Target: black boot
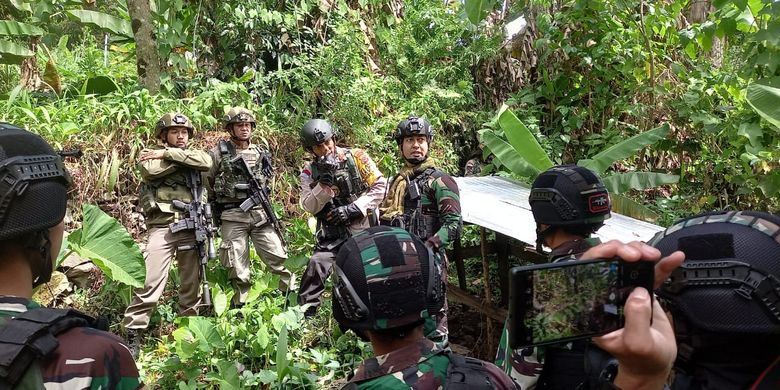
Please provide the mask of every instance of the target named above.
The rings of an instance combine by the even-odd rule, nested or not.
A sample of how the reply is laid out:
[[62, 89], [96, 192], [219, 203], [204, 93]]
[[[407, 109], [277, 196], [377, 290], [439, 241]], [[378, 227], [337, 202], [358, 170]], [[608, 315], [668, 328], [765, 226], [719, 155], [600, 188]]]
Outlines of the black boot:
[[127, 345], [133, 357], [133, 359], [137, 359], [141, 349], [142, 329], [127, 329]]

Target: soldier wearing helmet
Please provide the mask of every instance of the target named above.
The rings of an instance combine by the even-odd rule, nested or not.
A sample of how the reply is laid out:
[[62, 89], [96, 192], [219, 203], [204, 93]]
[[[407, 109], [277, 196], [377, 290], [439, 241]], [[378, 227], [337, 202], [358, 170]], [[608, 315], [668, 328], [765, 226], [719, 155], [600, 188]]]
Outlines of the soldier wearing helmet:
[[254, 178], [267, 187], [273, 175], [270, 153], [251, 142], [252, 131], [256, 128], [256, 120], [253, 112], [241, 107], [233, 107], [227, 113], [224, 119], [224, 127], [230, 136], [230, 140], [221, 140], [210, 152], [214, 164], [209, 173], [209, 180], [212, 185], [212, 197], [221, 227], [222, 241], [220, 248], [220, 259], [223, 265], [230, 270], [230, 278], [234, 288], [233, 305], [239, 307], [246, 303], [251, 283], [249, 241], [250, 237], [258, 255], [270, 271], [280, 277], [279, 289], [286, 292], [293, 283], [293, 276], [283, 265], [287, 257], [287, 253], [278, 234], [274, 229], [261, 204], [245, 212], [239, 206], [251, 195], [247, 192], [248, 180], [235, 165], [238, 158], [243, 158], [251, 170]]
[[438, 313], [445, 303], [446, 287], [443, 278], [444, 264], [439, 255], [419, 238], [403, 229], [395, 227], [377, 226], [356, 234], [343, 245], [336, 258], [333, 292], [333, 315], [342, 328], [351, 329], [362, 338], [370, 341], [376, 356], [365, 361], [361, 364], [345, 389], [450, 389], [457, 388], [478, 390], [485, 389], [516, 389], [512, 380], [493, 364], [455, 354], [427, 339], [423, 332], [423, 324], [428, 317], [427, 312]]
[[306, 122], [300, 132], [300, 138], [305, 150], [314, 155], [313, 161], [307, 162], [300, 175], [301, 185], [301, 203], [305, 211], [313, 213], [317, 220], [316, 246], [313, 254], [302, 277], [299, 294], [299, 304], [311, 304], [306, 313], [308, 317], [314, 315], [321, 302], [326, 280], [332, 271], [332, 266], [336, 251], [351, 235], [367, 228], [369, 211], [373, 211], [384, 196], [386, 180], [368, 154], [360, 149], [343, 148], [336, 145], [333, 128], [327, 121], [320, 119], [313, 119]]
[[[155, 133], [161, 145], [143, 150], [138, 159], [142, 181], [139, 202], [144, 215], [149, 237], [144, 253], [146, 268], [145, 287], [136, 289], [131, 303], [127, 308], [122, 322], [128, 333], [128, 342], [135, 355], [139, 352], [141, 332], [148, 327], [151, 315], [165, 287], [172, 258], [176, 258], [181, 282], [178, 302], [180, 315], [197, 315], [200, 302], [199, 260], [196, 250], [178, 251], [177, 247], [195, 244], [194, 230], [184, 230], [173, 233], [168, 226], [185, 217], [183, 211], [173, 208], [173, 199], [188, 203], [192, 201], [192, 193], [187, 184], [186, 175], [190, 169], [206, 173], [212, 166], [211, 157], [204, 151], [187, 149], [189, 141], [194, 132], [194, 128], [190, 120], [183, 113], [173, 112], [164, 115], [156, 124]], [[206, 191], [201, 191], [204, 195], [202, 201], [206, 201]]]
[[[545, 246], [552, 249], [548, 257], [551, 262], [579, 257], [587, 250], [600, 243], [598, 239], [590, 236], [603, 226], [605, 220], [610, 217], [611, 204], [608, 192], [602, 181], [589, 169], [573, 165], [554, 166], [541, 174], [533, 182], [529, 202], [536, 223], [537, 239], [537, 251], [542, 252]], [[512, 350], [509, 346], [507, 328], [505, 323], [495, 363], [501, 367], [525, 388], [535, 385], [541, 389], [563, 389], [576, 387], [587, 378], [583, 369], [585, 358], [584, 351], [589, 344], [585, 341], [574, 342], [566, 346], [552, 346], [545, 349], [548, 362], [543, 365], [537, 358], [534, 350]], [[567, 376], [557, 375], [563, 371], [571, 373]]]
[[[393, 136], [399, 146], [404, 162], [399, 172], [390, 182], [388, 193], [380, 208], [380, 224], [401, 227], [423, 239], [434, 251], [441, 252], [452, 242], [457, 240], [462, 229], [462, 221], [458, 186], [450, 175], [436, 167], [434, 161], [429, 156], [429, 150], [433, 137], [433, 130], [431, 125], [424, 117], [410, 116], [398, 124]], [[446, 301], [444, 306], [426, 326], [426, 336], [443, 345], [447, 345], [447, 321], [446, 312], [447, 306]]]
[[61, 159], [41, 137], [15, 126], [0, 122], [0, 355], [0, 388], [31, 389], [56, 388], [73, 388], [75, 382], [81, 388], [98, 388], [104, 385], [106, 378], [113, 378], [114, 389], [131, 390], [143, 387], [133, 358], [120, 338], [110, 333], [90, 327], [96, 324], [95, 320], [74, 310], [43, 308], [32, 300], [33, 288], [49, 281], [63, 240], [68, 188], [72, 183]]

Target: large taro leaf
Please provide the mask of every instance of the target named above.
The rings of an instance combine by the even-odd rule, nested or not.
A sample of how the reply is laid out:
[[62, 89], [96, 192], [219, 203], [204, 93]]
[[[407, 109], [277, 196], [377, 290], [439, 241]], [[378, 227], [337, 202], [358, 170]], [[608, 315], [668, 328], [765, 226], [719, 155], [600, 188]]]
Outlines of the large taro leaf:
[[511, 145], [490, 130], [485, 130], [481, 135], [481, 140], [496, 157], [499, 162], [513, 173], [522, 176], [532, 178], [539, 174], [539, 170], [526, 161]]
[[25, 58], [31, 57], [36, 54], [29, 49], [16, 43], [2, 40], [0, 40], [0, 64], [10, 64], [17, 65], [22, 63]]
[[14, 21], [8, 20], [0, 20], [0, 36], [23, 36], [27, 37], [36, 36], [41, 36], [44, 34], [44, 30], [34, 25], [22, 23]]
[[104, 13], [94, 11], [79, 9], [75, 9], [73, 10], [67, 10], [66, 12], [83, 23], [112, 33], [130, 38], [134, 37], [132, 30], [131, 24], [129, 21]]
[[652, 188], [667, 184], [676, 184], [679, 180], [679, 176], [667, 174], [651, 172], [630, 172], [626, 173], [613, 174], [602, 179], [610, 194], [619, 194], [631, 189], [635, 189], [639, 190], [643, 189]]
[[609, 147], [588, 159], [578, 161], [577, 165], [585, 167], [599, 174], [604, 173], [614, 162], [628, 158], [648, 146], [666, 137], [670, 129], [668, 123], [656, 128], [636, 135]]
[[780, 129], [780, 76], [775, 78], [758, 80], [747, 87], [747, 93], [746, 97], [748, 102], [756, 112], [779, 129]]
[[554, 165], [531, 132], [515, 115], [505, 104], [499, 111], [499, 117], [498, 122], [501, 128], [503, 129], [507, 139], [511, 145], [523, 159], [533, 166], [538, 171], [544, 171]]
[[82, 257], [90, 259], [94, 264], [100, 268], [109, 279], [135, 287], [143, 287], [146, 273], [144, 260], [140, 250], [130, 234], [118, 221], [105, 213], [96, 206], [85, 203], [82, 208], [83, 216], [83, 225], [68, 236], [68, 247]]
[[629, 198], [619, 194], [611, 194], [610, 197], [612, 204], [612, 211], [617, 213], [637, 219], [649, 222], [654, 222], [658, 219], [659, 215], [647, 207]]
[[209, 318], [196, 316], [182, 318], [181, 323], [194, 336], [197, 341], [197, 348], [204, 352], [210, 352], [216, 349], [226, 348], [224, 342], [216, 327]]

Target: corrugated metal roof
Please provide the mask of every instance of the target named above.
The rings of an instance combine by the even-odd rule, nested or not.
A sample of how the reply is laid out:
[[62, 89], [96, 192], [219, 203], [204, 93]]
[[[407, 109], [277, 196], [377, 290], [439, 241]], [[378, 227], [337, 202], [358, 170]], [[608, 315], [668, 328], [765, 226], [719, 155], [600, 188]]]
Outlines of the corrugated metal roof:
[[[455, 179], [459, 187], [463, 221], [476, 224], [527, 243], [534, 243], [536, 238], [535, 223], [528, 201], [530, 190], [518, 182], [507, 178], [496, 176], [487, 176], [483, 177], [456, 177]], [[602, 241], [616, 239], [625, 242], [640, 240], [647, 241], [657, 232], [664, 229], [660, 226], [618, 214], [613, 212], [611, 218], [606, 220], [605, 226], [600, 229], [597, 235]]]

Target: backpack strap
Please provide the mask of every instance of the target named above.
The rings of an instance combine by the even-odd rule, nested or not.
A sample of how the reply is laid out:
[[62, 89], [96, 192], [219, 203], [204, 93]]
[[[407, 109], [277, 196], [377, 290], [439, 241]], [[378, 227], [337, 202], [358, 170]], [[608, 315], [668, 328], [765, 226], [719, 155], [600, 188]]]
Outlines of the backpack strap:
[[450, 352], [445, 352], [450, 362], [447, 369], [446, 381], [444, 385], [444, 390], [491, 390], [495, 388], [482, 361], [477, 359], [460, 355]]
[[52, 353], [59, 345], [56, 336], [65, 331], [75, 327], [88, 326], [94, 322], [93, 318], [74, 310], [47, 308], [37, 308], [25, 312], [5, 323], [0, 329], [0, 389], [11, 388], [19, 381], [32, 363]]
[[218, 148], [223, 159], [226, 157], [228, 158], [228, 162], [232, 157], [234, 157], [236, 153], [235, 148], [232, 143], [230, 143], [223, 139], [220, 139], [218, 143]]

